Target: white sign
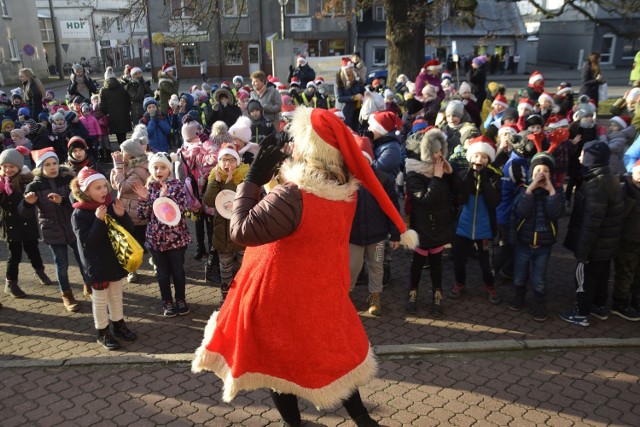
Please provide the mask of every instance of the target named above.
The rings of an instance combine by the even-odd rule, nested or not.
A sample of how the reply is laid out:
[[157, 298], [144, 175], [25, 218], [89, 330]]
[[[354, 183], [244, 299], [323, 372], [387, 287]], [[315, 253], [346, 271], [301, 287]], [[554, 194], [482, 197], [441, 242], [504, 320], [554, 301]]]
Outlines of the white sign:
[[78, 20], [72, 21], [59, 21], [60, 25], [60, 35], [62, 39], [91, 39], [91, 35], [90, 26], [88, 21]]
[[291, 32], [312, 32], [312, 20], [311, 16], [306, 18], [291, 18], [290, 20]]

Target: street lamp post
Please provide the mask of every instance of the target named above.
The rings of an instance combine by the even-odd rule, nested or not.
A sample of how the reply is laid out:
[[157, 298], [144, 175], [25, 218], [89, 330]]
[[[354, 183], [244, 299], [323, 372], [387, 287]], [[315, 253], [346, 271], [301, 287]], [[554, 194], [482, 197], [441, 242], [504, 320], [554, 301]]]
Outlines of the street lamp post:
[[279, 3], [281, 7], [281, 39], [285, 39], [285, 8], [288, 2], [288, 0], [278, 0]]

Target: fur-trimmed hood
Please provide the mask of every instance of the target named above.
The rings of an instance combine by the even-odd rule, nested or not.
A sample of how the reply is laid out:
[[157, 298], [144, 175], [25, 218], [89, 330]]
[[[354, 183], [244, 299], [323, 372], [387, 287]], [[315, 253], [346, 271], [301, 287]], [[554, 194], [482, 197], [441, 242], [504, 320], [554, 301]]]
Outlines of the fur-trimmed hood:
[[127, 166], [127, 167], [132, 169], [141, 166], [145, 168], [146, 169], [148, 169], [148, 157], [145, 153], [145, 155], [137, 157], [132, 158], [128, 161]]
[[329, 181], [324, 177], [315, 172], [303, 163], [287, 160], [281, 167], [281, 175], [284, 181], [294, 183], [302, 190], [328, 200], [337, 201], [351, 201], [355, 195], [359, 187], [359, 181], [352, 175], [348, 173], [348, 181], [344, 184], [339, 184], [334, 181]]
[[445, 159], [448, 157], [448, 148], [446, 136], [444, 134], [441, 130], [434, 128], [423, 134], [415, 133], [408, 138], [406, 142], [406, 150], [416, 155], [414, 156], [409, 155], [409, 157], [418, 157], [422, 162], [431, 163], [433, 162], [433, 154], [434, 148], [434, 144], [439, 143], [442, 154]]

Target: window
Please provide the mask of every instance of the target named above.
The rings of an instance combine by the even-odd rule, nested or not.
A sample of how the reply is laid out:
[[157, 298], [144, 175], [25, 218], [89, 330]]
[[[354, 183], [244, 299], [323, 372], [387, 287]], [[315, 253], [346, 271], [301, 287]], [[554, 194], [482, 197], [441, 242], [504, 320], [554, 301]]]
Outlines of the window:
[[289, 0], [285, 7], [285, 11], [286, 15], [291, 16], [300, 15], [304, 16], [309, 15], [309, 0]]
[[345, 55], [346, 53], [346, 40], [342, 39], [332, 39], [334, 40], [329, 40], [328, 43], [329, 55], [334, 56], [338, 56]]
[[10, 37], [6, 39], [8, 40], [10, 52], [11, 60], [14, 61], [20, 61], [20, 58], [18, 46], [15, 38]]
[[635, 55], [640, 49], [640, 37], [635, 39], [624, 39], [623, 43], [623, 47], [622, 58], [625, 59], [634, 59]]
[[8, 10], [6, 3], [6, 0], [0, 0], [0, 6], [1, 12], [3, 17], [8, 17], [10, 16]]
[[[322, 10], [323, 14], [325, 12], [333, 16], [340, 15], [346, 15], [347, 9], [347, 4], [346, 0], [322, 0]], [[332, 2], [336, 4], [336, 7], [332, 7], [325, 11], [326, 4]]]
[[224, 65], [243, 65], [242, 54], [242, 42], [224, 42]]
[[248, 16], [248, 0], [223, 0], [223, 16], [227, 17]]
[[196, 4], [196, 0], [172, 0], [171, 5], [172, 3], [172, 13], [173, 17], [192, 17], [194, 9]]
[[39, 23], [42, 40], [44, 42], [53, 42], [54, 40], [53, 35], [53, 31], [51, 23], [51, 19], [41, 19], [43, 18], [39, 19]]
[[602, 38], [602, 42], [600, 54], [600, 60], [601, 64], [612, 64], [613, 54], [615, 50], [616, 35], [610, 33], [606, 33]]
[[383, 66], [387, 65], [387, 48], [383, 46], [379, 46], [381, 47], [373, 47], [373, 65], [376, 66]]
[[386, 15], [385, 11], [384, 6], [376, 6], [375, 9], [374, 16], [374, 20], [380, 22], [385, 22], [386, 20]]
[[200, 60], [198, 44], [194, 43], [182, 43], [180, 46], [180, 54], [183, 67], [184, 66], [199, 66]]
[[123, 18], [121, 17], [117, 17], [116, 20], [116, 27], [118, 32], [122, 32], [124, 31], [123, 26]]

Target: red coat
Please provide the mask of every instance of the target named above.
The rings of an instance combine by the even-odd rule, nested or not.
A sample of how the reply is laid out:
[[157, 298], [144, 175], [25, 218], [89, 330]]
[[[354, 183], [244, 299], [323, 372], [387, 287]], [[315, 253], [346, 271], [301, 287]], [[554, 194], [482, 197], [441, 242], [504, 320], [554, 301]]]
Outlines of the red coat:
[[300, 223], [293, 233], [267, 244], [247, 248], [242, 265], [219, 312], [213, 314], [205, 331], [205, 337], [193, 363], [194, 371], [211, 370], [224, 381], [224, 401], [231, 401], [239, 391], [269, 388], [299, 396], [322, 408], [335, 406], [350, 395], [355, 388], [371, 379], [377, 368], [363, 325], [349, 295], [349, 236], [356, 205], [354, 201], [331, 201], [301, 190], [303, 207]]

